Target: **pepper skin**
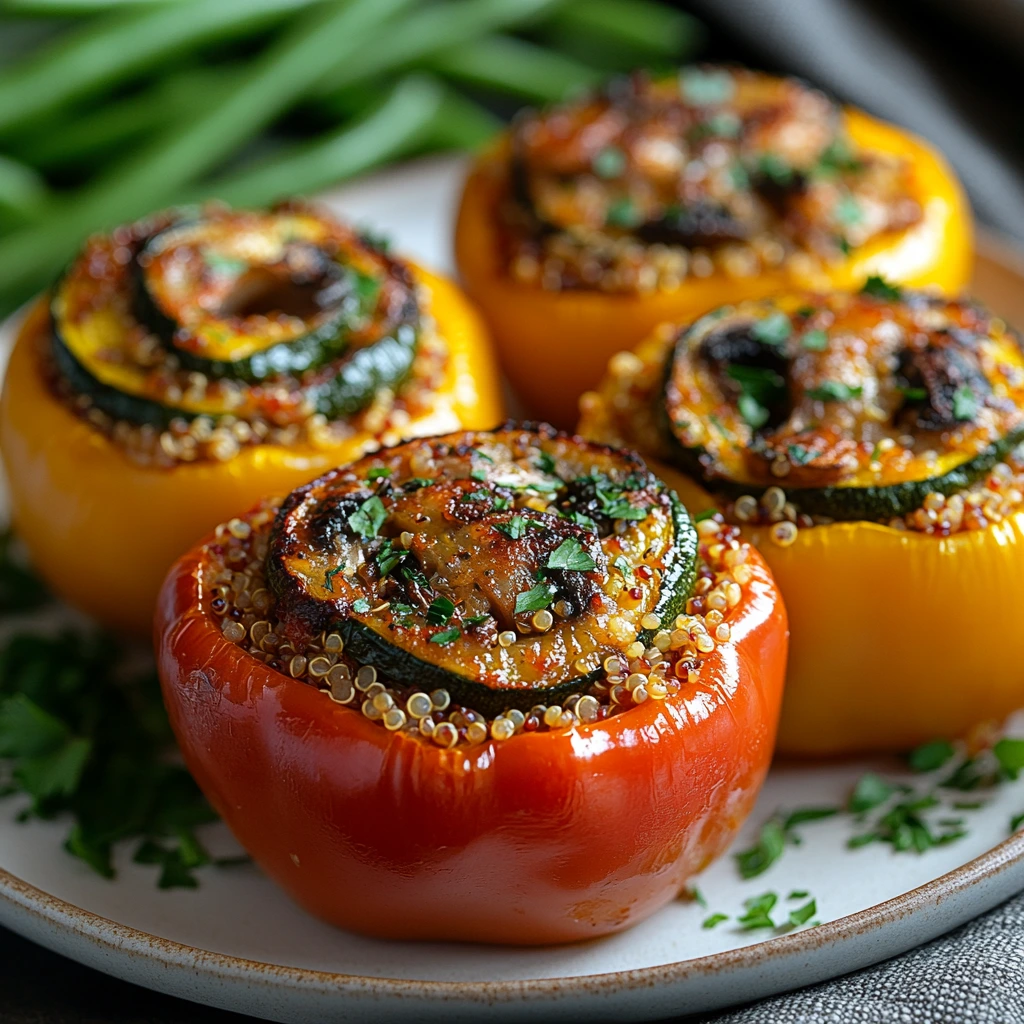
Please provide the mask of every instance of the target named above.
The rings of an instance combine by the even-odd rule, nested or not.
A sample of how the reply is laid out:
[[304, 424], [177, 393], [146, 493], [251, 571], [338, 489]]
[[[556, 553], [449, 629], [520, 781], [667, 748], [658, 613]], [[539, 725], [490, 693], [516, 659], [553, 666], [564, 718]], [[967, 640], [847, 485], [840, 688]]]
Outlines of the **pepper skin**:
[[[785, 598], [793, 630], [778, 746], [779, 753], [802, 756], [842, 755], [876, 751], [905, 751], [937, 737], [961, 737], [983, 722], [1000, 721], [1024, 704], [1024, 637], [1019, 624], [1019, 608], [1024, 589], [1024, 513], [1018, 513], [998, 524], [942, 538], [868, 522], [845, 522], [801, 530], [792, 546], [783, 548], [769, 540], [767, 528], [744, 528], [743, 534], [759, 546]], [[679, 473], [648, 458], [652, 468], [695, 510], [713, 505], [712, 499]]]
[[701, 662], [699, 680], [663, 702], [650, 701], [593, 725], [444, 750], [418, 737], [388, 732], [355, 709], [334, 703], [316, 688], [282, 675], [223, 638], [210, 613], [199, 581], [205, 554], [200, 546], [173, 567], [159, 599], [155, 636], [165, 701], [186, 762], [206, 795], [259, 865], [308, 911], [341, 927], [379, 938], [541, 944], [588, 939], [632, 926], [675, 897], [686, 879], [723, 850], [752, 806], [771, 759], [786, 653], [786, 613], [763, 562], [752, 552], [753, 577], [733, 615], [732, 637]]
[[[358, 434], [329, 449], [264, 445], [246, 447], [230, 461], [182, 463], [170, 469], [135, 466], [116, 445], [53, 396], [40, 372], [33, 341], [47, 315], [44, 301], [31, 311], [11, 356], [0, 401], [0, 445], [7, 473], [15, 528], [29, 549], [33, 565], [54, 593], [115, 630], [148, 635], [157, 593], [170, 563], [220, 521], [267, 495], [288, 490], [331, 467], [357, 457], [374, 439]], [[410, 423], [405, 432], [423, 434], [456, 427], [487, 428], [504, 416], [499, 387], [486, 332], [478, 317], [454, 284], [417, 267], [415, 277], [431, 292], [431, 310], [451, 350], [449, 369], [432, 414]]]
[[[1024, 704], [1024, 633], [1019, 629], [1018, 612], [1024, 588], [1024, 515], [1024, 511], [981, 530], [964, 531], [944, 538], [863, 521], [833, 523], [800, 530], [789, 548], [772, 542], [767, 527], [742, 527], [743, 536], [758, 546], [784, 596], [793, 629], [777, 748], [780, 754], [809, 757], [904, 751], [938, 737], [960, 737], [981, 723], [1000, 720]], [[645, 453], [643, 458], [695, 513], [715, 506], [714, 498], [687, 475]], [[578, 433], [592, 440], [621, 443], [602, 393], [588, 400]], [[636, 350], [644, 360], [663, 350], [663, 343], [651, 338]]]
[[904, 130], [852, 109], [844, 112], [848, 135], [859, 148], [906, 157], [914, 170], [914, 197], [922, 206], [923, 219], [909, 229], [870, 240], [826, 273], [808, 274], [782, 269], [747, 278], [731, 277], [719, 271], [706, 278], [688, 277], [676, 290], [639, 295], [606, 293], [595, 290], [550, 291], [511, 280], [502, 264], [494, 209], [506, 189], [505, 168], [507, 148], [502, 142], [482, 155], [471, 171], [464, 189], [455, 235], [456, 259], [466, 291], [482, 310], [495, 338], [503, 370], [532, 413], [563, 427], [575, 425], [579, 394], [597, 385], [608, 359], [617, 351], [634, 346], [662, 321], [689, 322], [705, 311], [727, 303], [763, 297], [786, 290], [826, 291], [858, 288], [869, 274], [879, 274], [891, 282], [912, 286], [931, 285], [953, 295], [966, 285], [970, 273], [972, 228], [968, 204], [961, 187], [945, 160], [929, 145]]

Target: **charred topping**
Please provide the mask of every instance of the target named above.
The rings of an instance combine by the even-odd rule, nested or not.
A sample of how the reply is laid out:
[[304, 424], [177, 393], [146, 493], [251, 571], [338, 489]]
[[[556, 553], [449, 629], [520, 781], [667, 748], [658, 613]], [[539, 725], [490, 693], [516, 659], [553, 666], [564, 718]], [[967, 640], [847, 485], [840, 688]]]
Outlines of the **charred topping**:
[[[844, 132], [839, 108], [823, 94], [794, 79], [776, 78], [741, 68], [702, 66], [657, 79], [641, 73], [616, 81], [592, 97], [518, 118], [511, 132], [507, 224], [513, 270], [543, 266], [545, 287], [626, 289], [659, 272], [659, 263], [632, 265], [623, 244], [718, 252], [770, 240], [786, 249], [835, 259], [883, 232], [903, 229], [921, 218], [920, 207], [909, 196], [910, 170], [902, 160], [856, 150]], [[552, 260], [560, 260], [559, 281], [551, 280]]]
[[[580, 686], [611, 655], [633, 643], [652, 626], [644, 618], [666, 616], [684, 605], [693, 581], [695, 541], [686, 513], [636, 456], [557, 433], [509, 425], [494, 433], [463, 434], [405, 443], [328, 474], [289, 495], [277, 514], [267, 560], [267, 576], [284, 634], [299, 644], [324, 631], [337, 631], [355, 657], [386, 665], [391, 673], [447, 687], [479, 688], [476, 707], [488, 703], [489, 692], [512, 706], [530, 706], [538, 693]], [[626, 566], [632, 592], [623, 592]]]
[[[757, 494], [774, 484], [780, 484], [799, 511], [839, 518], [887, 518], [918, 508], [928, 492], [952, 493], [969, 485], [1024, 439], [1024, 357], [1018, 337], [975, 304], [912, 294], [894, 298], [875, 283], [859, 296], [787, 296], [770, 302], [749, 302], [714, 312], [679, 334], [667, 366], [661, 403], [666, 431], [678, 461], [722, 495]], [[876, 517], [864, 511], [883, 497]], [[904, 489], [882, 496], [879, 491], [898, 485]]]

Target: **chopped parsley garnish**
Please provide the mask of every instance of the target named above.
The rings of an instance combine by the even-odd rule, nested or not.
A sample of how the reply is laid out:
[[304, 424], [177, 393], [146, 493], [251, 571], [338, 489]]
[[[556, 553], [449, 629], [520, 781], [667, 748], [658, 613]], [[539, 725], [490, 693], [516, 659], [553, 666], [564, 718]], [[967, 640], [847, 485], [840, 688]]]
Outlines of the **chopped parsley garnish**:
[[729, 101], [734, 95], [736, 86], [733, 77], [727, 70], [704, 70], [697, 68], [686, 68], [680, 71], [680, 90], [685, 101], [696, 106], [707, 106], [721, 104]]
[[692, 519], [695, 524], [712, 518], [718, 510], [714, 508], [709, 508], [703, 510], [692, 517]]
[[909, 754], [907, 760], [911, 769], [916, 772], [928, 772], [936, 770], [946, 764], [955, 755], [955, 749], [949, 741], [943, 740], [935, 740], [918, 747]]
[[509, 508], [511, 503], [510, 500], [499, 496], [494, 496], [494, 508], [498, 511], [503, 511]]
[[470, 475], [471, 479], [478, 482], [482, 482], [486, 481], [488, 474], [485, 469], [473, 469]]
[[805, 890], [793, 890], [787, 895], [787, 900], [796, 900], [805, 899], [809, 896], [809, 892]]
[[556, 467], [555, 458], [549, 453], [543, 451], [539, 453], [536, 463], [536, 467], [545, 473], [554, 474]]
[[492, 492], [484, 489], [479, 489], [471, 492], [464, 492], [460, 498], [460, 502], [481, 501], [491, 500], [492, 496]]
[[857, 158], [849, 140], [840, 137], [833, 140], [822, 153], [815, 168], [815, 174], [832, 175], [840, 171], [856, 171], [862, 166], [862, 162]]
[[413, 606], [401, 602], [391, 601], [390, 607], [393, 617], [401, 619], [406, 619], [412, 616], [416, 610]]
[[616, 199], [610, 204], [606, 212], [606, 224], [610, 226], [625, 228], [635, 227], [639, 222], [639, 215], [631, 198], [624, 196]]
[[790, 462], [797, 466], [805, 465], [812, 461], [816, 458], [816, 453], [801, 444], [788, 445], [787, 452]]
[[755, 397], [746, 391], [739, 395], [737, 402], [737, 408], [741, 417], [752, 429], [756, 430], [765, 425], [770, 417], [769, 410], [759, 403]]
[[424, 589], [429, 589], [430, 585], [427, 578], [420, 568], [413, 565], [403, 564], [399, 570], [400, 577], [415, 584]]
[[548, 569], [562, 569], [572, 571], [590, 571], [596, 569], [596, 564], [590, 554], [583, 549], [580, 541], [575, 538], [566, 538], [549, 556], [546, 564]]
[[407, 556], [409, 553], [400, 549], [395, 549], [391, 540], [386, 540], [374, 558], [382, 576], [388, 576]]
[[702, 926], [703, 929], [712, 929], [721, 923], [729, 919], [728, 915], [721, 913], [713, 913], [704, 919]]
[[435, 626], [446, 625], [449, 621], [455, 610], [455, 604], [449, 599], [443, 596], [439, 596], [432, 601], [426, 612], [426, 620], [429, 625]]
[[593, 532], [597, 530], [597, 525], [591, 517], [579, 512], [573, 511], [563, 513], [564, 518], [575, 524]]
[[744, 930], [751, 930], [763, 928], [775, 928], [775, 923], [769, 915], [779, 899], [774, 892], [767, 892], [757, 897], [748, 898], [744, 901], [745, 913], [737, 919], [737, 924]]
[[511, 518], [507, 523], [497, 524], [494, 528], [512, 540], [518, 540], [524, 535], [528, 521], [522, 516], [516, 515]]
[[517, 595], [515, 606], [515, 614], [539, 610], [546, 608], [551, 604], [554, 596], [554, 591], [550, 584], [542, 581], [528, 591], [522, 592]]
[[781, 311], [777, 311], [754, 323], [751, 328], [751, 334], [756, 340], [768, 345], [777, 346], [785, 342], [790, 336], [792, 332], [792, 327], [789, 317]]
[[861, 205], [851, 193], [844, 193], [837, 201], [835, 209], [836, 219], [841, 223], [848, 226], [857, 224], [863, 221], [864, 215]]
[[889, 799], [895, 791], [895, 787], [880, 776], [871, 772], [866, 772], [857, 782], [847, 802], [847, 809], [852, 813], [862, 813], [870, 810], [880, 805]]
[[1024, 811], [1012, 817], [1010, 823], [1010, 833], [1017, 831], [1024, 823]]
[[800, 927], [814, 917], [817, 912], [816, 900], [812, 898], [810, 901], [803, 906], [791, 911], [788, 917], [788, 924], [793, 927]]
[[335, 576], [343, 570], [343, 566], [337, 566], [325, 572], [324, 586], [329, 593], [333, 593], [333, 577]]
[[821, 329], [815, 329], [806, 332], [801, 339], [801, 345], [805, 350], [812, 351], [825, 351], [828, 347], [828, 336], [826, 331]]
[[363, 538], [371, 538], [376, 537], [380, 528], [388, 516], [384, 505], [379, 497], [373, 496], [365, 501], [356, 512], [349, 516], [348, 521], [349, 527]]
[[450, 629], [437, 633], [430, 637], [429, 642], [445, 646], [457, 640], [461, 635], [461, 630], [455, 626]]
[[994, 745], [993, 752], [1004, 775], [1011, 780], [1016, 780], [1024, 766], [1024, 740], [1008, 738], [1002, 738]]
[[894, 301], [900, 301], [902, 294], [900, 288], [889, 283], [882, 277], [878, 275], [869, 275], [861, 289], [861, 293], [881, 300]]
[[618, 178], [625, 171], [627, 164], [626, 154], [617, 146], [607, 146], [596, 154], [592, 161], [592, 169], [597, 176], [606, 179]]
[[926, 388], [913, 386], [899, 386], [898, 384], [897, 389], [907, 401], [921, 401], [927, 399], [928, 393]]
[[357, 614], [365, 614], [369, 612], [371, 607], [370, 602], [367, 598], [362, 597], [354, 601], [352, 607]]
[[480, 614], [463, 619], [464, 625], [470, 628], [476, 627], [492, 617], [488, 614]]
[[427, 478], [413, 477], [406, 481], [402, 486], [404, 491], [411, 491], [420, 489], [424, 487], [432, 485], [435, 481], [432, 479]]
[[979, 407], [978, 400], [970, 387], [963, 385], [956, 390], [953, 397], [953, 414], [955, 419], [959, 421], [972, 421], [977, 414]]
[[366, 477], [367, 481], [372, 481], [384, 478], [389, 478], [392, 474], [392, 470], [388, 467], [379, 466], [381, 467], [372, 467], [368, 472]]
[[758, 174], [779, 186], [786, 187], [792, 184], [796, 176], [795, 172], [792, 166], [777, 154], [768, 152], [761, 155], [757, 162], [756, 167]]
[[901, 801], [881, 816], [870, 831], [853, 837], [848, 842], [848, 846], [855, 848], [874, 842], [883, 842], [891, 844], [896, 852], [915, 850], [919, 853], [936, 846], [944, 845], [962, 837], [967, 833], [959, 821], [942, 825], [943, 831], [936, 833], [923, 817], [922, 812], [939, 805], [938, 799], [930, 794], [913, 800]]
[[633, 568], [629, 561], [622, 555], [618, 555], [613, 561], [612, 565], [622, 576], [627, 586], [632, 586], [635, 581], [635, 576]]
[[831, 817], [838, 813], [838, 807], [808, 807], [797, 809], [784, 816], [777, 812], [762, 825], [756, 844], [750, 848], [734, 855], [741, 876], [746, 879], [758, 876], [779, 859], [788, 843], [799, 845], [802, 839], [794, 830], [799, 825]]
[[844, 402], [856, 397], [860, 397], [864, 387], [848, 385], [842, 382], [827, 380], [816, 387], [808, 389], [805, 393], [811, 399], [826, 402]]

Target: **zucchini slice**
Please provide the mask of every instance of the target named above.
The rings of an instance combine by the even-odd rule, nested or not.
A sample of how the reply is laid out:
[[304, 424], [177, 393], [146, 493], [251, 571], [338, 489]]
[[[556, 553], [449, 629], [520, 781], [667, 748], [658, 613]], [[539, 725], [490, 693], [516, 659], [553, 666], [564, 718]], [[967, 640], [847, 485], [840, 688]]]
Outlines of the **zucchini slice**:
[[293, 640], [309, 638], [326, 629], [342, 634], [347, 652], [400, 684], [447, 690], [455, 701], [487, 714], [551, 703], [600, 679], [605, 659], [640, 639], [649, 643], [654, 619], [669, 621], [684, 610], [696, 578], [697, 535], [684, 508], [635, 454], [589, 443], [549, 428], [507, 425], [496, 432], [461, 433], [402, 444], [332, 472], [293, 492], [280, 508], [271, 537], [266, 569], [282, 630]]
[[226, 415], [284, 425], [320, 412], [331, 420], [348, 416], [367, 406], [381, 387], [398, 388], [410, 372], [416, 355], [420, 316], [410, 270], [331, 218], [300, 209], [285, 208], [268, 214], [220, 210], [167, 216], [91, 239], [55, 285], [51, 299], [52, 351], [57, 370], [75, 392], [115, 419], [165, 428], [172, 421]]
[[883, 520], [919, 509], [929, 493], [951, 494], [972, 485], [1024, 440], [1024, 353], [1018, 336], [976, 304], [896, 291], [875, 282], [870, 294], [794, 295], [724, 307], [705, 316], [681, 332], [668, 359], [660, 405], [662, 428], [675, 463], [723, 499], [762, 494], [770, 486], [780, 486], [800, 513], [840, 520]]
[[152, 235], [137, 251], [132, 269], [136, 315], [176, 354], [182, 366], [211, 376], [256, 381], [278, 374], [297, 374], [332, 361], [348, 347], [351, 335], [372, 320], [389, 269], [386, 258], [326, 218], [285, 209], [277, 212], [223, 212], [173, 225]]

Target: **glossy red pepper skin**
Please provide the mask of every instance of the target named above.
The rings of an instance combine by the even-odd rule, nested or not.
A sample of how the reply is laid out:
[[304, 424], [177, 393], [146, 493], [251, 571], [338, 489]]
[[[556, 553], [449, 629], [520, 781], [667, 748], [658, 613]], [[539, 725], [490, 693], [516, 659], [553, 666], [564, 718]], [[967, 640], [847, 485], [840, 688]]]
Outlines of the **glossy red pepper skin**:
[[541, 944], [586, 940], [632, 926], [675, 897], [688, 877], [724, 850], [751, 808], [770, 763], [782, 692], [788, 635], [785, 607], [761, 558], [751, 550], [752, 579], [730, 617], [732, 637], [701, 662], [700, 679], [666, 701], [646, 703], [594, 725], [445, 750], [413, 736], [393, 734], [307, 684], [282, 675], [225, 640], [207, 612], [198, 577], [205, 553], [200, 546], [177, 562], [163, 586], [156, 619], [156, 645], [165, 701], [186, 762], [206, 795], [259, 865], [308, 911], [343, 928], [382, 938]]

